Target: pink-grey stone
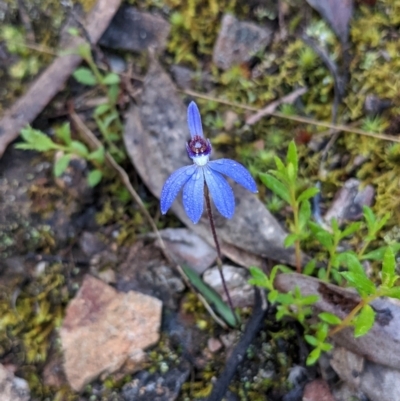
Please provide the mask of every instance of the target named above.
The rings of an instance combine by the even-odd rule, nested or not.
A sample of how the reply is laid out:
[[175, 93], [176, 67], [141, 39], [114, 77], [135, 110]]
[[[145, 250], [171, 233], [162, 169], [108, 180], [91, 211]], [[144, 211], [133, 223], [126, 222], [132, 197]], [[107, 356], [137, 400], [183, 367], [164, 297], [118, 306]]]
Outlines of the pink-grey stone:
[[213, 52], [213, 62], [221, 69], [226, 70], [235, 65], [249, 61], [255, 52], [263, 49], [269, 45], [272, 40], [273, 34], [272, 28], [267, 25], [261, 27], [253, 23], [239, 21], [230, 14], [225, 14], [222, 20], [221, 27]]
[[68, 305], [65, 318], [60, 333], [64, 355], [64, 370], [69, 383], [75, 391], [80, 391], [91, 381], [101, 375], [105, 375], [117, 372], [124, 368], [129, 367], [129, 372], [133, 372], [141, 369], [146, 359], [144, 349], [158, 342], [161, 319], [162, 302], [155, 298], [133, 291], [126, 293], [118, 293], [114, 288], [91, 276], [86, 275], [81, 287], [76, 296]]
[[30, 390], [27, 382], [23, 379], [15, 377], [13, 373], [0, 364], [0, 401], [30, 401]]

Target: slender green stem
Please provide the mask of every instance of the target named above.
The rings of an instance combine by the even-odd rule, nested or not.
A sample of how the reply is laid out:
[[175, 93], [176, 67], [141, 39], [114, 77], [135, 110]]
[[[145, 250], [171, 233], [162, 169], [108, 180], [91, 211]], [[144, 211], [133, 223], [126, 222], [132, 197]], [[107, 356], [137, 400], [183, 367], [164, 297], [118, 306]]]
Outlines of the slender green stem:
[[228, 290], [223, 272], [222, 266], [222, 256], [219, 242], [218, 237], [216, 232], [214, 220], [212, 212], [210, 198], [208, 189], [206, 184], [205, 189], [205, 193], [206, 207], [212, 233], [217, 252], [217, 264], [223, 286], [228, 302], [230, 308], [235, 320], [237, 327], [239, 324], [239, 322], [233, 306], [233, 304]]
[[365, 306], [374, 300], [378, 296], [375, 294], [368, 297], [366, 299], [362, 299], [353, 309], [343, 320], [340, 324], [336, 326], [331, 330], [330, 331], [328, 335], [331, 336], [337, 333], [345, 328], [350, 325], [352, 321], [359, 311]]
[[[293, 216], [294, 230], [297, 235], [301, 234], [300, 233], [299, 226], [299, 207], [298, 203], [296, 199], [295, 192], [294, 190], [291, 190], [290, 193], [293, 212]], [[301, 273], [301, 250], [300, 241], [298, 238], [295, 242], [295, 257], [296, 269], [297, 273]]]

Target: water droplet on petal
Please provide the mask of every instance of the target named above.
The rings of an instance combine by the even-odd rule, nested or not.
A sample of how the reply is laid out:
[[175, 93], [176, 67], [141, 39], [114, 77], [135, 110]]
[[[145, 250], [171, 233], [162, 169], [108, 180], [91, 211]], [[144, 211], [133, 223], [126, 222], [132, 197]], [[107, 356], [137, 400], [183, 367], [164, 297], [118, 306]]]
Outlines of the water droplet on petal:
[[188, 169], [184, 172], [186, 172], [186, 175], [190, 176], [190, 175], [194, 174], [193, 173], [192, 169]]

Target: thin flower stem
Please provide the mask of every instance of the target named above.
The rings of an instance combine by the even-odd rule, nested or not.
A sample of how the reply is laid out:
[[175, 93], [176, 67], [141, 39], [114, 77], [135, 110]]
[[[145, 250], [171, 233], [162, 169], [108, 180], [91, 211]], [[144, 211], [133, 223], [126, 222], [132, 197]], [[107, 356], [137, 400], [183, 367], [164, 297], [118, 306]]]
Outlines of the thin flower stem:
[[232, 312], [237, 326], [239, 325], [239, 322], [233, 306], [233, 305], [226, 283], [222, 268], [222, 256], [220, 246], [215, 227], [214, 219], [213, 217], [209, 193], [207, 186], [205, 184], [205, 191], [206, 207], [212, 233], [216, 248], [217, 252], [217, 264], [220, 275], [225, 293], [228, 301], [229, 306]]

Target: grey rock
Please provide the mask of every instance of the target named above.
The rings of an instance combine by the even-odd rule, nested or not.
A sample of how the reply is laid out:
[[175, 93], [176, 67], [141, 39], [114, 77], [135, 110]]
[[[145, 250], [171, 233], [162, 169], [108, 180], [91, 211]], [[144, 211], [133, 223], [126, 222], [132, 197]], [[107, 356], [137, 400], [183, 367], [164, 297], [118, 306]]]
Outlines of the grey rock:
[[116, 14], [100, 40], [100, 45], [110, 48], [134, 51], [143, 51], [153, 47], [156, 51], [161, 51], [166, 48], [166, 43], [170, 30], [170, 24], [161, 17], [140, 11], [133, 7], [127, 6], [122, 6]]
[[267, 25], [261, 27], [249, 22], [243, 22], [239, 21], [230, 14], [225, 14], [222, 20], [221, 27], [213, 52], [213, 62], [221, 69], [226, 70], [230, 68], [234, 65], [249, 61], [254, 53], [265, 48], [271, 43], [273, 36], [273, 31], [271, 27]]
[[[249, 275], [245, 269], [228, 265], [223, 265], [222, 269], [227, 287], [234, 307], [239, 307], [252, 306], [254, 302], [254, 287], [248, 283]], [[206, 283], [222, 296], [222, 298], [226, 303], [227, 301], [218, 267], [216, 266], [204, 272], [203, 279], [205, 283]]]
[[400, 388], [398, 384], [400, 381], [400, 371], [395, 369], [380, 365], [364, 359], [360, 356], [349, 351], [341, 347], [334, 349], [331, 364], [341, 379], [345, 381], [350, 387], [363, 393], [372, 401], [389, 401], [400, 400]]

